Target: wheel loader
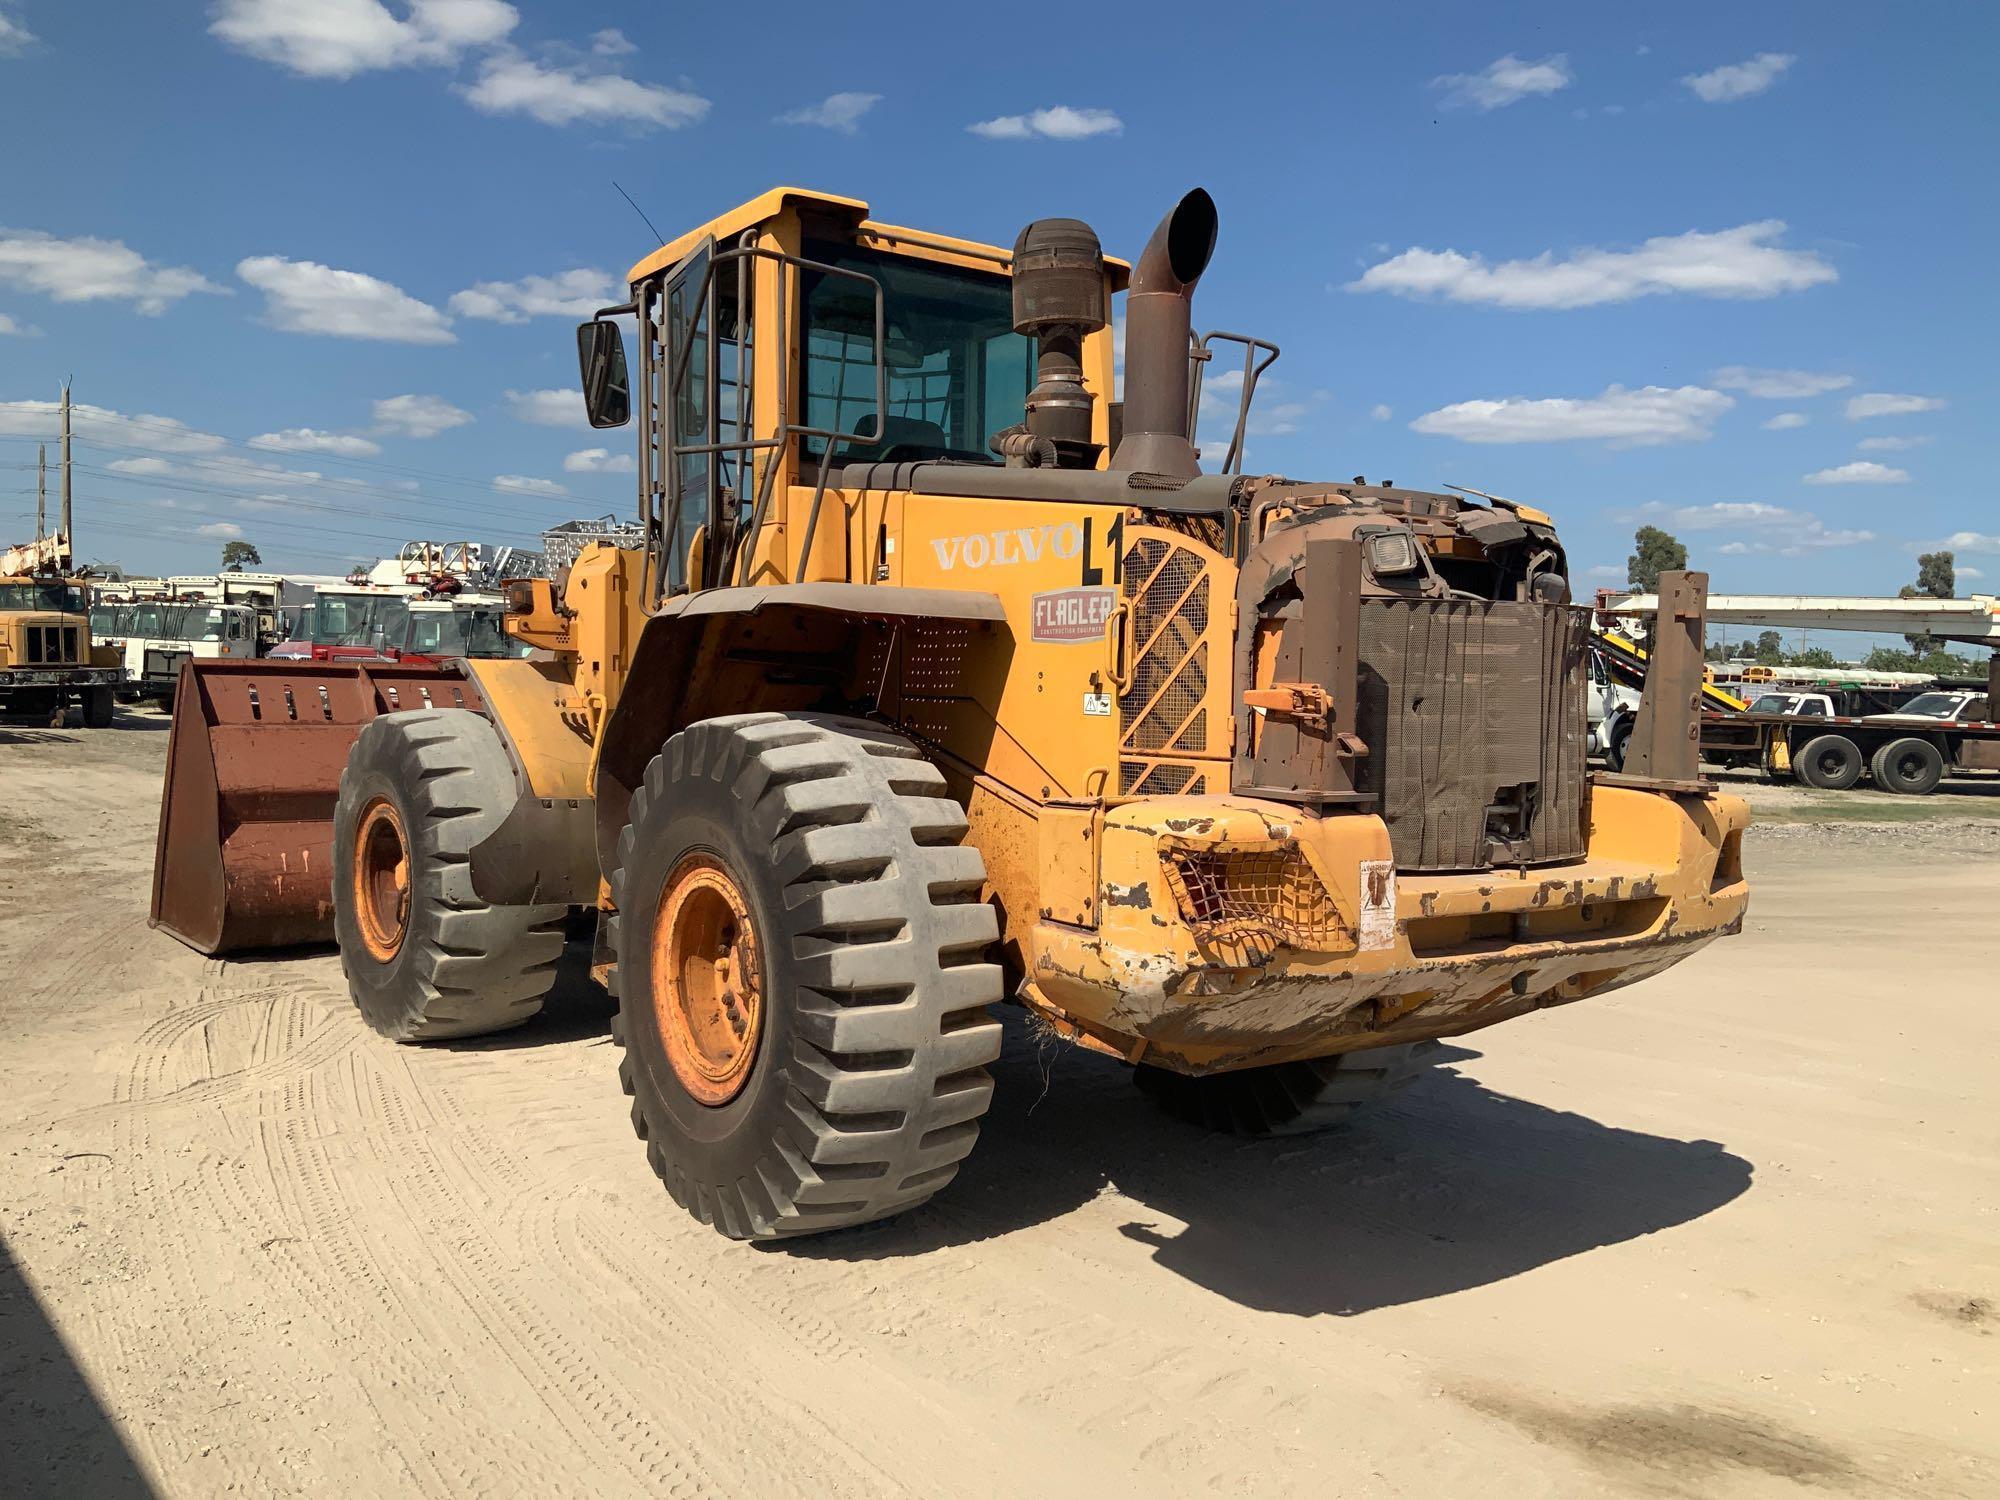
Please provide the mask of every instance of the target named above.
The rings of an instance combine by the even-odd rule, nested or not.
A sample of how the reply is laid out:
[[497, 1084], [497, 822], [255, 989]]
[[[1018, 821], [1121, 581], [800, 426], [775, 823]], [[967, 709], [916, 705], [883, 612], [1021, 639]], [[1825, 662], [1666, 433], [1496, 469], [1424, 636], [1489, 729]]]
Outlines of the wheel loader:
[[[1621, 773], [1590, 773], [1585, 758], [1589, 629], [1550, 517], [1528, 505], [1370, 483], [1245, 474], [1241, 451], [1257, 377], [1278, 351], [1264, 340], [1192, 332], [1192, 296], [1218, 237], [1210, 196], [1189, 192], [1128, 265], [1079, 220], [1038, 219], [1008, 249], [877, 222], [859, 200], [778, 188], [683, 235], [632, 267], [629, 298], [578, 329], [582, 406], [595, 427], [635, 426], [640, 544], [586, 546], [560, 579], [509, 583], [507, 627], [528, 655], [431, 667], [389, 663], [191, 663], [177, 699], [153, 893], [153, 922], [209, 954], [335, 940], [359, 1012], [388, 1039], [426, 1043], [518, 1026], [542, 1006], [566, 946], [595, 914], [591, 972], [615, 997], [621, 1080], [653, 1168], [690, 1215], [738, 1239], [809, 1234], [890, 1216], [944, 1189], [976, 1143], [1006, 1003], [1068, 1041], [1121, 1060], [1168, 1110], [1216, 1128], [1266, 1135], [1319, 1128], [1418, 1076], [1439, 1039], [1608, 991], [1668, 967], [1742, 924], [1744, 805], [1701, 781], [1694, 758], [1705, 578], [1666, 574], [1645, 701]], [[1243, 353], [1233, 432], [1205, 472], [1193, 442], [1205, 366]], [[1129, 337], [1120, 401], [1109, 311], [1122, 294]]]

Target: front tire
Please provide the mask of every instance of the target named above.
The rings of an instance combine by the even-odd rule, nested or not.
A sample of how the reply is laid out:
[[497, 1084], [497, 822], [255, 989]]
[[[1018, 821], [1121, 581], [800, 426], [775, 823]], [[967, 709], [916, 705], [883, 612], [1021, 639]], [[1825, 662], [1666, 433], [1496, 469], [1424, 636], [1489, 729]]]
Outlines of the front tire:
[[541, 1009], [565, 942], [566, 905], [503, 905], [482, 900], [472, 886], [471, 851], [504, 821], [518, 797], [514, 775], [495, 729], [481, 716], [460, 708], [389, 713], [370, 722], [356, 739], [341, 778], [335, 814], [333, 883], [336, 937], [352, 998], [371, 1028], [399, 1042], [431, 1041], [484, 1034], [521, 1025]]
[[951, 1180], [974, 1143], [993, 1088], [985, 1066], [999, 1054], [1000, 1028], [986, 1008], [1001, 998], [1001, 970], [986, 957], [998, 934], [995, 910], [980, 898], [985, 868], [940, 772], [906, 739], [869, 722], [821, 715], [765, 713], [702, 721], [671, 738], [649, 766], [618, 844], [611, 923], [621, 1080], [654, 1169], [686, 1212], [733, 1239], [812, 1234], [885, 1217], [926, 1200]]
[[1356, 1113], [1421, 1078], [1439, 1044], [1429, 1041], [1372, 1048], [1318, 1058], [1193, 1077], [1142, 1064], [1135, 1069], [1135, 1083], [1169, 1113], [1189, 1123], [1220, 1132], [1249, 1136], [1306, 1135], [1344, 1125]]
[[1793, 767], [1798, 779], [1815, 788], [1827, 790], [1847, 790], [1856, 785], [1865, 767], [1865, 760], [1858, 746], [1843, 734], [1822, 734], [1808, 741], [1793, 759]]
[[111, 727], [115, 717], [114, 688], [107, 686], [86, 688], [82, 696], [82, 708], [84, 725], [89, 728], [98, 729]]

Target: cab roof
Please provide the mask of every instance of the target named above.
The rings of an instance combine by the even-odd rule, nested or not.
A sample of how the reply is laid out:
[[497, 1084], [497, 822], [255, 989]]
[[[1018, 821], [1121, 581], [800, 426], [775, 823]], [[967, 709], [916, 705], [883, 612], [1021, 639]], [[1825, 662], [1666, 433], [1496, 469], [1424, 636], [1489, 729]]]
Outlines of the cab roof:
[[[868, 217], [869, 204], [862, 200], [794, 187], [776, 186], [678, 237], [636, 263], [628, 273], [627, 282], [635, 284], [678, 263], [712, 235], [719, 245], [795, 205], [808, 207], [823, 216], [847, 220], [859, 235], [895, 243], [901, 249], [925, 258], [925, 251], [991, 262], [998, 267], [1011, 266], [1012, 249], [874, 221]], [[1124, 290], [1129, 280], [1129, 262], [1106, 256], [1113, 291]]]

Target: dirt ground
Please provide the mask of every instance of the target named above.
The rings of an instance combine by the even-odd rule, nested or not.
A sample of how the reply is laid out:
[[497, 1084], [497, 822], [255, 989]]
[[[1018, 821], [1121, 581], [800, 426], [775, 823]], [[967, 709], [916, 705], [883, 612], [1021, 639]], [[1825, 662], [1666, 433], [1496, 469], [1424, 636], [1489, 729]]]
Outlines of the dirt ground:
[[648, 1171], [617, 1088], [604, 999], [573, 973], [536, 1024], [484, 1043], [400, 1050], [361, 1027], [330, 953], [244, 964], [206, 961], [144, 924], [165, 720], [128, 714], [116, 731], [0, 729], [0, 1494], [1077, 1495], [2000, 1495], [2000, 1009], [1993, 1004], [2000, 798], [1974, 788], [1853, 822], [1859, 803], [1816, 817], [1805, 794], [1759, 786], [1749, 929], [1654, 982], [1468, 1037], [1431, 1078], [1344, 1134], [1269, 1146], [1208, 1137], [1158, 1117], [1113, 1064], [1011, 1031], [994, 1112], [968, 1168], [940, 1200], [901, 1221], [773, 1250], [725, 1242], [681, 1217]]

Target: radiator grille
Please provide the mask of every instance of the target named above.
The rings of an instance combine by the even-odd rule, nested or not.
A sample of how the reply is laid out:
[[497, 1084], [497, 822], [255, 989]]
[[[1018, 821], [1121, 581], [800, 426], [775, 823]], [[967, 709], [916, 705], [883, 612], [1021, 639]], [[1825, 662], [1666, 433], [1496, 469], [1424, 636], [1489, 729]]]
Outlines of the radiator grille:
[[1131, 606], [1131, 682], [1120, 696], [1121, 792], [1130, 795], [1175, 795], [1207, 790], [1204, 768], [1171, 758], [1177, 756], [1203, 756], [1209, 752], [1207, 716], [1203, 707], [1209, 684], [1209, 650], [1203, 637], [1209, 623], [1211, 581], [1201, 556], [1166, 536], [1141, 536], [1126, 550], [1122, 565], [1123, 594]]
[[80, 626], [60, 624], [56, 625], [30, 625], [26, 627], [26, 658], [29, 665], [75, 665], [81, 661], [79, 648]]
[[1481, 869], [1492, 865], [1546, 864], [1582, 857], [1587, 833], [1584, 680], [1589, 619], [1583, 610], [1516, 602], [1364, 600], [1360, 604], [1358, 730], [1371, 751], [1359, 764], [1358, 788], [1377, 795], [1401, 869]]

